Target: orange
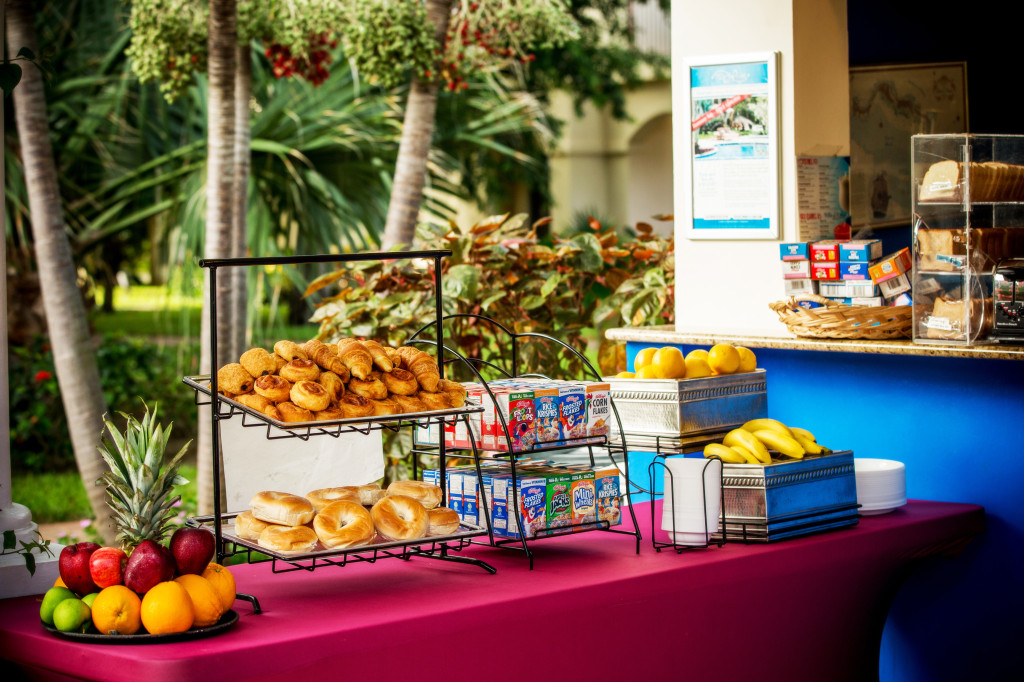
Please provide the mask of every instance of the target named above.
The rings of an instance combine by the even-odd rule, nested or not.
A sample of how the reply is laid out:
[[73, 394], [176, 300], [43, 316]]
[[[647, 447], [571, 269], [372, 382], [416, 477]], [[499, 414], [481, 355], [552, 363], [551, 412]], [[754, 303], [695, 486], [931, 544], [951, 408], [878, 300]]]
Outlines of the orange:
[[695, 349], [687, 353], [685, 357], [688, 360], [692, 358], [702, 358], [705, 362], [708, 360], [709, 354], [706, 349]]
[[709, 354], [708, 363], [714, 373], [720, 375], [731, 374], [736, 372], [739, 366], [740, 358], [736, 348], [728, 344], [716, 344], [710, 349]]
[[219, 564], [211, 562], [204, 571], [202, 576], [211, 582], [219, 597], [224, 611], [226, 611], [232, 607], [236, 598], [236, 587], [235, 580], [231, 572], [225, 567]]
[[686, 377], [686, 367], [684, 357], [680, 349], [670, 346], [666, 346], [658, 349], [655, 353], [651, 364], [657, 367], [665, 378], [674, 379], [680, 379]]
[[706, 360], [698, 356], [699, 357], [689, 357], [685, 359], [686, 371], [686, 378], [698, 378], [711, 376], [712, 372], [711, 368]]
[[163, 634], [187, 631], [193, 625], [194, 613], [191, 598], [183, 585], [173, 581], [160, 582], [146, 592], [141, 602], [141, 622], [150, 634]]
[[210, 581], [200, 575], [186, 574], [175, 579], [175, 581], [185, 587], [192, 602], [194, 617], [193, 627], [207, 627], [214, 624], [218, 621], [225, 610], [218, 594]]
[[635, 373], [633, 372], [623, 371], [616, 374], [616, 378], [635, 378]]
[[638, 352], [634, 359], [634, 371], [639, 372], [644, 367], [648, 365], [652, 362], [657, 349], [653, 348], [644, 348]]
[[67, 587], [62, 578], [58, 576], [54, 583], [53, 587]]
[[740, 360], [737, 372], [742, 373], [754, 371], [757, 366], [757, 359], [755, 354], [750, 349], [743, 347], [736, 347]]
[[660, 368], [656, 365], [650, 364], [641, 368], [636, 373], [635, 378], [640, 379], [662, 379], [667, 378], [662, 375]]
[[142, 627], [141, 616], [141, 609], [142, 601], [136, 593], [123, 585], [114, 585], [104, 588], [95, 598], [92, 605], [92, 621], [97, 630], [102, 634], [133, 635]]

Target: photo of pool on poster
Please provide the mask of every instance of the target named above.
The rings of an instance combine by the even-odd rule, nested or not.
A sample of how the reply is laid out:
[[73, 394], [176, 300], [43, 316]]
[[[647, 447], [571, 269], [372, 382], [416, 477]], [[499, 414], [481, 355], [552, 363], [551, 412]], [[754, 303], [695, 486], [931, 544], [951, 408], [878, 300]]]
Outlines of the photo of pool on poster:
[[777, 136], [775, 116], [775, 69], [773, 55], [762, 55], [760, 59], [747, 62], [735, 61], [701, 64], [689, 63], [691, 123], [690, 137], [691, 151], [692, 222], [690, 236], [694, 238], [773, 238], [777, 236], [778, 186], [778, 158], [775, 143]]

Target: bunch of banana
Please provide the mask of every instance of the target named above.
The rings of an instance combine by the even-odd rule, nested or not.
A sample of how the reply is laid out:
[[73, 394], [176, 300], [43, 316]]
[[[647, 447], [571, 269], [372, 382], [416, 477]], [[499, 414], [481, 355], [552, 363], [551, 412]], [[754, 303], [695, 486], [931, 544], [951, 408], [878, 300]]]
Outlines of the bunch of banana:
[[800, 460], [806, 454], [815, 455], [828, 454], [832, 451], [818, 444], [813, 433], [799, 427], [789, 427], [775, 419], [759, 418], [747, 422], [741, 427], [728, 432], [721, 443], [711, 443], [704, 448], [704, 457], [717, 457], [724, 462], [733, 463], [768, 464], [772, 462], [769, 450], [774, 450], [787, 457]]

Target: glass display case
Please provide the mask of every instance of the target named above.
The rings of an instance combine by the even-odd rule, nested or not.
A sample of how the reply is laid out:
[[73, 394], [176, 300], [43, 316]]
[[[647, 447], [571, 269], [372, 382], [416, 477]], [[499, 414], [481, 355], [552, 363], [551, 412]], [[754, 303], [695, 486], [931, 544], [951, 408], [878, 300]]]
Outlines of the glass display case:
[[1024, 136], [959, 134], [953, 135], [914, 135], [912, 141], [913, 191], [913, 340], [919, 343], [968, 345], [981, 342], [1024, 341], [1024, 322], [1015, 279], [1017, 272], [1024, 270]]

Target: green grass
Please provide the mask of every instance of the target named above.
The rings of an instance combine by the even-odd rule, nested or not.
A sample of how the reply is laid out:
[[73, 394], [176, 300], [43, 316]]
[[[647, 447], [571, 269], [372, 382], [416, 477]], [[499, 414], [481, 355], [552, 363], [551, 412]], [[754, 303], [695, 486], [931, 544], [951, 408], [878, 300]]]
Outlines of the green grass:
[[[87, 497], [85, 485], [77, 471], [66, 472], [26, 473], [13, 473], [12, 478], [12, 500], [28, 507], [35, 523], [53, 523], [88, 519], [92, 519], [92, 512]], [[178, 487], [177, 494], [182, 495], [182, 509], [194, 516], [197, 502], [196, 467], [192, 465], [182, 465], [178, 471], [190, 482]]]

